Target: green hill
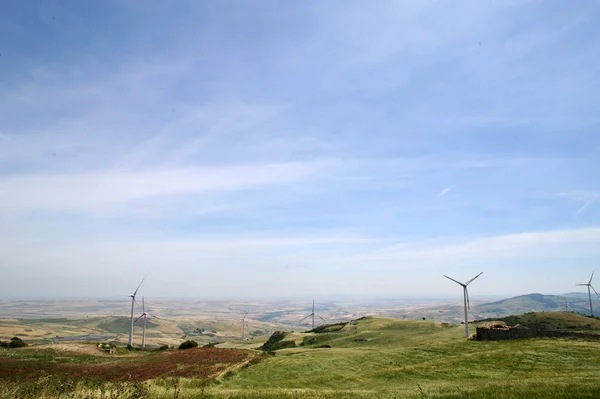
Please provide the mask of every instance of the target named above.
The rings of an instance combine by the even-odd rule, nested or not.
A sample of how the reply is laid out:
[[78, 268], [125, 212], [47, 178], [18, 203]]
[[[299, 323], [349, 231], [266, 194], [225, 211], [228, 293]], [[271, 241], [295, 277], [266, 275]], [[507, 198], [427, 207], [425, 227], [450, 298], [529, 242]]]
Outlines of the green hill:
[[[98, 323], [97, 327], [108, 332], [116, 334], [125, 334], [129, 333], [131, 320], [127, 317], [107, 317]], [[150, 320], [147, 320], [147, 329], [149, 330], [159, 326], [158, 324], [154, 323]], [[136, 324], [136, 328], [141, 328], [143, 321], [139, 320]]]
[[[474, 308], [474, 313], [480, 318], [501, 317], [509, 315], [520, 314], [531, 312], [556, 312], [565, 310], [565, 298], [569, 311], [572, 311], [585, 314], [589, 314], [589, 306], [587, 297], [579, 296], [568, 297], [553, 295], [545, 295], [537, 293], [514, 297], [495, 302], [479, 305]], [[600, 307], [600, 301], [595, 301], [594, 304]]]
[[[225, 381], [213, 393], [213, 397], [250, 398], [339, 398], [553, 398], [600, 397], [600, 381], [596, 378], [600, 370], [600, 342], [578, 340], [538, 339], [511, 341], [482, 342], [465, 340], [463, 326], [422, 321], [407, 321], [368, 317], [347, 324], [338, 330], [320, 333], [292, 333], [285, 336], [286, 341], [293, 340], [297, 347], [278, 350], [275, 355], [252, 367], [247, 368]], [[327, 344], [331, 348], [319, 348]]]

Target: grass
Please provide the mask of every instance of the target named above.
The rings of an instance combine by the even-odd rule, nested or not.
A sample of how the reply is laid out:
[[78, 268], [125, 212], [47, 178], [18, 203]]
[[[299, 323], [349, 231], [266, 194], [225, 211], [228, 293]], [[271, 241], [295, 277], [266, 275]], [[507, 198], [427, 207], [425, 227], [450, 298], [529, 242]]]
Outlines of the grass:
[[[550, 339], [492, 342], [467, 341], [461, 338], [463, 331], [462, 326], [448, 326], [426, 321], [401, 321], [388, 319], [368, 318], [350, 323], [338, 332], [316, 334], [318, 341], [314, 346], [327, 342], [332, 349], [318, 349], [307, 347], [280, 350], [277, 354], [225, 381], [214, 393], [215, 397], [249, 397], [246, 391], [261, 391], [262, 397], [312, 397], [305, 390], [321, 390], [345, 397], [492, 397], [600, 397], [600, 382], [596, 377], [600, 372], [600, 343], [585, 341]], [[298, 339], [311, 334], [295, 334]]]
[[[305, 346], [275, 351], [275, 355], [266, 355], [229, 366], [209, 379], [160, 377], [148, 382], [146, 397], [159, 398], [324, 398], [498, 398], [600, 398], [600, 342], [570, 339], [541, 339], [483, 342], [462, 339], [463, 326], [442, 324], [429, 321], [405, 321], [377, 318], [365, 318], [340, 327], [322, 329], [322, 333], [291, 333], [284, 338]], [[46, 352], [34, 355], [36, 351], [29, 348], [25, 350], [13, 350], [17, 357], [51, 356]], [[5, 384], [6, 388], [0, 388], [0, 398], [14, 398], [15, 385]], [[79, 396], [98, 397], [99, 387], [91, 394], [88, 388], [78, 385]], [[120, 382], [123, 386], [120, 392], [138, 392], [140, 388]], [[93, 362], [83, 356], [73, 358], [73, 362]], [[148, 360], [151, 355], [134, 353], [132, 357], [145, 356]], [[323, 344], [329, 344], [332, 348], [316, 348]], [[0, 352], [0, 370], [3, 356], [6, 352]], [[568, 314], [563, 320], [573, 322]], [[550, 316], [537, 316], [538, 321]]]

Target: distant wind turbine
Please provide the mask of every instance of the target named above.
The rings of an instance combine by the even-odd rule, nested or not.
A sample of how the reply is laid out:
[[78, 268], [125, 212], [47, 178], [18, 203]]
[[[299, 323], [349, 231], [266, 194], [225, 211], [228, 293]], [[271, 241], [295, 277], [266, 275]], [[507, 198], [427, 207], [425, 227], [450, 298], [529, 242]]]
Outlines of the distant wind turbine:
[[468, 310], [470, 310], [470, 304], [467, 286], [473, 281], [480, 276], [484, 272], [481, 272], [470, 280], [465, 283], [460, 282], [450, 277], [443, 275], [446, 278], [455, 282], [463, 287], [464, 299], [464, 311], [465, 323], [464, 321], [465, 329], [465, 338], [469, 338], [468, 315]]
[[593, 311], [592, 303], [591, 290], [595, 292], [599, 299], [600, 299], [600, 295], [594, 288], [591, 283], [594, 275], [593, 271], [592, 274], [588, 283], [580, 284], [575, 284], [578, 286], [587, 286], [589, 302], [590, 311], [590, 315], [593, 317], [594, 316]]
[[312, 313], [300, 320], [300, 323], [304, 320], [312, 316], [312, 329], [316, 328], [315, 327], [315, 316], [319, 317], [320, 318], [324, 321], [326, 322], [327, 321], [320, 316], [315, 314], [315, 303], [313, 298], [312, 309]]
[[[143, 323], [142, 344], [142, 348], [146, 347], [145, 346], [145, 342], [147, 323], [147, 319], [149, 315], [150, 314], [145, 311], [145, 301], [143, 296], [142, 299], [142, 311], [143, 313], [134, 321], [136, 322], [141, 318], [143, 318]], [[159, 317], [155, 316], [151, 316], [152, 317], [150, 318], [160, 319]]]
[[243, 318], [242, 319], [242, 342], [244, 342], [245, 332], [245, 321], [246, 317], [249, 312], [247, 310]]
[[130, 297], [132, 298], [131, 309], [130, 324], [129, 341], [129, 345], [132, 345], [133, 340], [134, 320], [134, 307], [136, 294], [143, 283], [146, 277], [147, 276], [145, 276], [134, 292]]

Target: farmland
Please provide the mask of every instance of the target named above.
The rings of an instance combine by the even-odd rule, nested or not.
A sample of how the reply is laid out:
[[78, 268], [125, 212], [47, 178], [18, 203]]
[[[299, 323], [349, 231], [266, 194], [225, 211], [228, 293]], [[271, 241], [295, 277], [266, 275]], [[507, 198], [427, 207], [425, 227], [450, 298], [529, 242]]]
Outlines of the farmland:
[[[115, 355], [99, 352], [94, 345], [79, 343], [59, 344], [0, 351], [2, 373], [0, 378], [5, 382], [1, 397], [14, 397], [15, 392], [51, 378], [59, 382], [67, 374], [75, 376], [75, 391], [90, 397], [99, 397], [100, 388], [107, 390], [116, 387], [122, 392], [140, 392], [139, 384], [144, 384], [144, 396], [160, 398], [173, 397], [175, 388], [180, 398], [420, 398], [600, 398], [600, 342], [570, 339], [535, 339], [512, 341], [481, 342], [464, 339], [462, 325], [419, 320], [410, 321], [375, 317], [367, 317], [312, 332], [285, 332], [281, 334], [288, 348], [266, 353], [255, 350], [257, 343], [252, 341], [222, 343], [216, 348], [200, 348], [187, 350], [147, 351], [119, 349]], [[537, 324], [546, 319], [559, 324], [597, 327], [594, 320], [579, 314], [537, 314], [534, 320]], [[41, 387], [37, 392], [41, 398], [45, 395]]]
[[206, 380], [216, 377], [230, 365], [240, 363], [259, 355], [251, 352], [231, 349], [199, 348], [191, 350], [179, 350], [126, 354], [111, 356], [102, 355], [101, 352], [92, 353], [94, 345], [87, 345], [86, 351], [81, 351], [81, 346], [72, 350], [65, 344], [60, 351], [50, 348], [28, 348], [16, 354], [7, 351], [0, 360], [0, 380], [26, 382], [51, 374], [59, 378], [68, 378], [76, 380], [89, 379], [112, 382], [117, 381], [144, 381], [161, 377], [192, 377], [202, 380]]

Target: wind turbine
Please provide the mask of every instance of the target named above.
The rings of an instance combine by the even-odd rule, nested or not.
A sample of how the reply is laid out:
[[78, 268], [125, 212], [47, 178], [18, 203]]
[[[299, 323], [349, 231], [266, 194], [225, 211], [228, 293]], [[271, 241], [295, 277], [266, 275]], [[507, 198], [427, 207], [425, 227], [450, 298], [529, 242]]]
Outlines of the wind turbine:
[[247, 310], [243, 318], [242, 319], [242, 342], [244, 342], [245, 326], [245, 319], [248, 313], [248, 311]]
[[594, 288], [591, 283], [594, 275], [593, 271], [592, 274], [588, 283], [580, 284], [575, 284], [578, 286], [587, 286], [589, 302], [590, 311], [590, 315], [593, 317], [594, 316], [593, 311], [592, 303], [591, 290], [595, 292], [599, 299], [600, 299], [600, 295]]
[[130, 297], [132, 298], [131, 309], [130, 324], [129, 341], [129, 345], [132, 345], [133, 340], [134, 320], [134, 309], [135, 297], [139, 289], [143, 283], [146, 277], [147, 276], [145, 276], [140, 283], [134, 292]]
[[313, 298], [312, 309], [312, 313], [300, 320], [300, 323], [304, 320], [312, 316], [312, 329], [316, 328], [315, 327], [315, 316], [319, 317], [320, 318], [324, 321], [326, 322], [327, 321], [320, 316], [315, 314], [315, 303]]
[[[151, 316], [145, 310], [145, 305], [144, 296], [142, 299], [142, 309], [143, 313], [134, 321], [136, 322], [141, 318], [143, 318], [143, 325], [142, 344], [142, 348], [146, 347], [145, 346], [146, 329], [147, 325], [147, 320], [148, 316]], [[156, 316], [152, 316], [152, 318], [160, 319], [160, 318]]]
[[465, 283], [460, 282], [450, 277], [443, 275], [446, 278], [455, 282], [463, 287], [464, 295], [464, 311], [465, 323], [464, 321], [465, 329], [465, 338], [469, 338], [468, 315], [468, 310], [470, 310], [470, 303], [469, 299], [467, 286], [473, 281], [480, 276], [484, 272], [481, 272], [470, 280]]

